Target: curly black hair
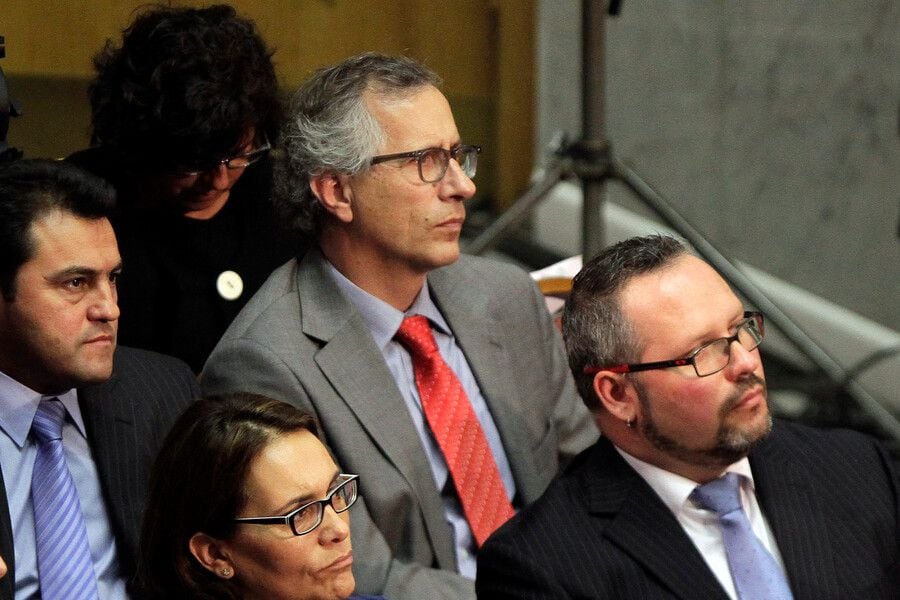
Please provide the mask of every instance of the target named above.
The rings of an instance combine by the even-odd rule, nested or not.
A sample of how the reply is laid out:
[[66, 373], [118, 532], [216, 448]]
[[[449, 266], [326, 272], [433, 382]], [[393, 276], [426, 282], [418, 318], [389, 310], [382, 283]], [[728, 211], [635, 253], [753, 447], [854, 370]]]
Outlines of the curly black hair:
[[90, 87], [89, 93], [92, 110], [92, 144], [114, 148], [124, 161], [156, 168], [195, 164], [225, 156], [241, 147], [248, 128], [255, 127], [258, 139], [265, 136], [275, 144], [281, 119], [281, 104], [270, 50], [262, 39], [252, 21], [237, 16], [233, 8], [225, 5], [215, 5], [205, 8], [193, 8], [154, 6], [138, 15], [130, 26], [124, 30], [120, 48], [110, 40], [94, 58], [97, 77]]

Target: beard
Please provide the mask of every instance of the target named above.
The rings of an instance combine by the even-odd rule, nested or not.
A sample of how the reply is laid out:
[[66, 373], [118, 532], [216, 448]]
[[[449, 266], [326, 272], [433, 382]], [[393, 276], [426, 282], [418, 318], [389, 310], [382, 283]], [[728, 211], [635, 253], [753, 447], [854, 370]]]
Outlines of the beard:
[[658, 450], [685, 463], [703, 467], [725, 467], [747, 456], [754, 445], [766, 436], [771, 430], [773, 421], [767, 406], [764, 425], [744, 427], [726, 424], [726, 420], [729, 413], [740, 401], [745, 392], [757, 386], [761, 386], [763, 395], [766, 396], [766, 381], [753, 373], [740, 382], [736, 391], [726, 399], [718, 413], [718, 427], [713, 445], [703, 448], [691, 448], [661, 431], [654, 420], [650, 395], [638, 381], [633, 381], [638, 394], [644, 416], [639, 426], [644, 437]]

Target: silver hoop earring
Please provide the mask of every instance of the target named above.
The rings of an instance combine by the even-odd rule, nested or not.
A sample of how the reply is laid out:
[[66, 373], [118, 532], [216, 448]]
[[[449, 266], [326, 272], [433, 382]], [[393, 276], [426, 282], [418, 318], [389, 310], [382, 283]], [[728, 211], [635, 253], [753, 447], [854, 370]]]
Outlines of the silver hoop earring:
[[626, 426], [630, 429], [634, 429], [635, 427], [635, 418], [631, 418], [626, 421]]

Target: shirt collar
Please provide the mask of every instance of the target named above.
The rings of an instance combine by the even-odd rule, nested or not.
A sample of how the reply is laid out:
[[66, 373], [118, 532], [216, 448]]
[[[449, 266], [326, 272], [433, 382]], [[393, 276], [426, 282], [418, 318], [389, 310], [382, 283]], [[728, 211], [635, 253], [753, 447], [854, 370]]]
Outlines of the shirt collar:
[[0, 371], [0, 427], [16, 444], [19, 448], [23, 448], [29, 434], [39, 402], [43, 399], [56, 397], [62, 402], [79, 432], [86, 438], [84, 425], [77, 399], [77, 391], [73, 388], [62, 394], [50, 395], [43, 395], [31, 389], [10, 377], [4, 373]]
[[452, 335], [451, 330], [430, 296], [429, 288], [426, 281], [413, 303], [405, 312], [398, 310], [389, 304], [362, 289], [337, 270], [331, 263], [326, 260], [331, 275], [340, 290], [360, 314], [370, 331], [376, 344], [382, 351], [394, 337], [405, 317], [418, 314], [427, 317], [434, 326], [447, 335]]
[[[616, 449], [627, 463], [638, 472], [664, 503], [674, 514], [678, 514], [688, 502], [689, 496], [699, 484], [692, 480], [668, 471], [634, 457], [615, 445]], [[754, 493], [755, 487], [749, 460], [745, 457], [729, 466], [721, 473], [734, 472], [742, 476], [742, 485], [749, 485], [749, 492]]]

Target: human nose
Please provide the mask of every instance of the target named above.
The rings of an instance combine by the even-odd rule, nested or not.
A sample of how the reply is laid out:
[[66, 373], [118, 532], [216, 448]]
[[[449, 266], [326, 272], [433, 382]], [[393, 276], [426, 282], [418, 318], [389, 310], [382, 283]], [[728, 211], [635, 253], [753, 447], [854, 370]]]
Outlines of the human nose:
[[340, 514], [336, 512], [330, 503], [324, 509], [323, 520], [319, 528], [319, 540], [321, 544], [331, 544], [338, 543], [346, 539], [350, 535], [349, 522], [349, 514], [346, 510]]
[[448, 160], [447, 170], [441, 181], [441, 199], [463, 201], [469, 199], [475, 194], [476, 187], [472, 179], [467, 176], [460, 165], [453, 157]]
[[120, 315], [120, 310], [117, 303], [117, 290], [113, 282], [106, 282], [98, 287], [91, 304], [88, 309], [88, 318], [93, 321], [98, 321], [105, 322], [116, 321]]
[[748, 350], [737, 340], [733, 340], [729, 345], [730, 359], [728, 366], [728, 370], [734, 379], [739, 379], [749, 373], [755, 372], [760, 363], [760, 359], [758, 349]]
[[221, 191], [227, 189], [230, 184], [230, 179], [229, 170], [225, 163], [219, 163], [214, 167], [203, 173], [203, 175], [208, 181], [210, 186], [215, 189]]

